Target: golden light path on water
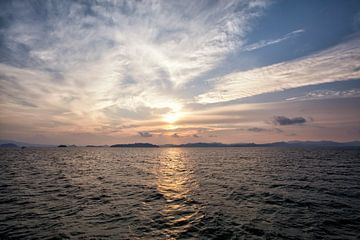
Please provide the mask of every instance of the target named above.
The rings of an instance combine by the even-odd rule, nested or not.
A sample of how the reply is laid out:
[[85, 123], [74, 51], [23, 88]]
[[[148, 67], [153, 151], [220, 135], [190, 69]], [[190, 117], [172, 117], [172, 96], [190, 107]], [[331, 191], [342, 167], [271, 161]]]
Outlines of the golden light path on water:
[[171, 148], [163, 150], [160, 160], [159, 168], [157, 174], [157, 191], [162, 194], [166, 202], [160, 211], [160, 213], [164, 219], [166, 227], [163, 231], [167, 239], [175, 239], [182, 234], [186, 233], [191, 227], [203, 217], [200, 211], [200, 207], [192, 197], [198, 186], [197, 182], [194, 177], [193, 164], [189, 159], [187, 151], [179, 148]]

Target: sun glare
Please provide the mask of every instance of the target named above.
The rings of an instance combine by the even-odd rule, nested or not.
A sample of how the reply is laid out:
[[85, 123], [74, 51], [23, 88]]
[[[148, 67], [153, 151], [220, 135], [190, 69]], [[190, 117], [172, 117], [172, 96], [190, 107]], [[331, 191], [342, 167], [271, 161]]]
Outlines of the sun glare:
[[181, 114], [176, 112], [173, 112], [166, 114], [163, 118], [164, 121], [170, 124], [172, 124], [176, 122], [178, 119], [179, 121], [180, 115]]

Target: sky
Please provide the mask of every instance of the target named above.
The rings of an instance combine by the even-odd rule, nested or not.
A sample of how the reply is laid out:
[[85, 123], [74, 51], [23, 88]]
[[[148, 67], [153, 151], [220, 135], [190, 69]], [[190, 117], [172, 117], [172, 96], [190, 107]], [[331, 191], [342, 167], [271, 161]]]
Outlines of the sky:
[[254, 143], [300, 140], [322, 140], [347, 141], [360, 140], [360, 1], [311, 0], [295, 1], [286, 0], [196, 1], [66, 1], [15, 1], [0, 1], [0, 138], [34, 143], [57, 144], [104, 144], [146, 142], [158, 144], [195, 142]]

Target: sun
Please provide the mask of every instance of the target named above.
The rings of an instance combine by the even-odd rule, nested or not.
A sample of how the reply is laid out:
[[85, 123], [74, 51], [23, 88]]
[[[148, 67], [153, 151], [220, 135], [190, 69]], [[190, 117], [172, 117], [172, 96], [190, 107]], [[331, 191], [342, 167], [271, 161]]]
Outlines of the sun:
[[163, 120], [168, 123], [171, 124], [172, 124], [179, 120], [181, 114], [178, 112], [171, 112], [163, 116]]
[[170, 110], [162, 115], [162, 120], [170, 126], [172, 126], [186, 115], [185, 112], [182, 111], [182, 107], [183, 107], [181, 103], [174, 101], [170, 102], [167, 102], [167, 107]]

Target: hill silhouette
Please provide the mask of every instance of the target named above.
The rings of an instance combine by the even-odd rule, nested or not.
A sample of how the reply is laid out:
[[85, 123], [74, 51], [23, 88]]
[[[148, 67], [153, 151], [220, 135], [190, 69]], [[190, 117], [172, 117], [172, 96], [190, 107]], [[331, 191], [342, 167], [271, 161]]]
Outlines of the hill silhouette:
[[148, 143], [135, 143], [131, 144], [119, 144], [111, 145], [111, 147], [119, 147], [136, 148], [159, 148], [159, 145], [156, 145]]

